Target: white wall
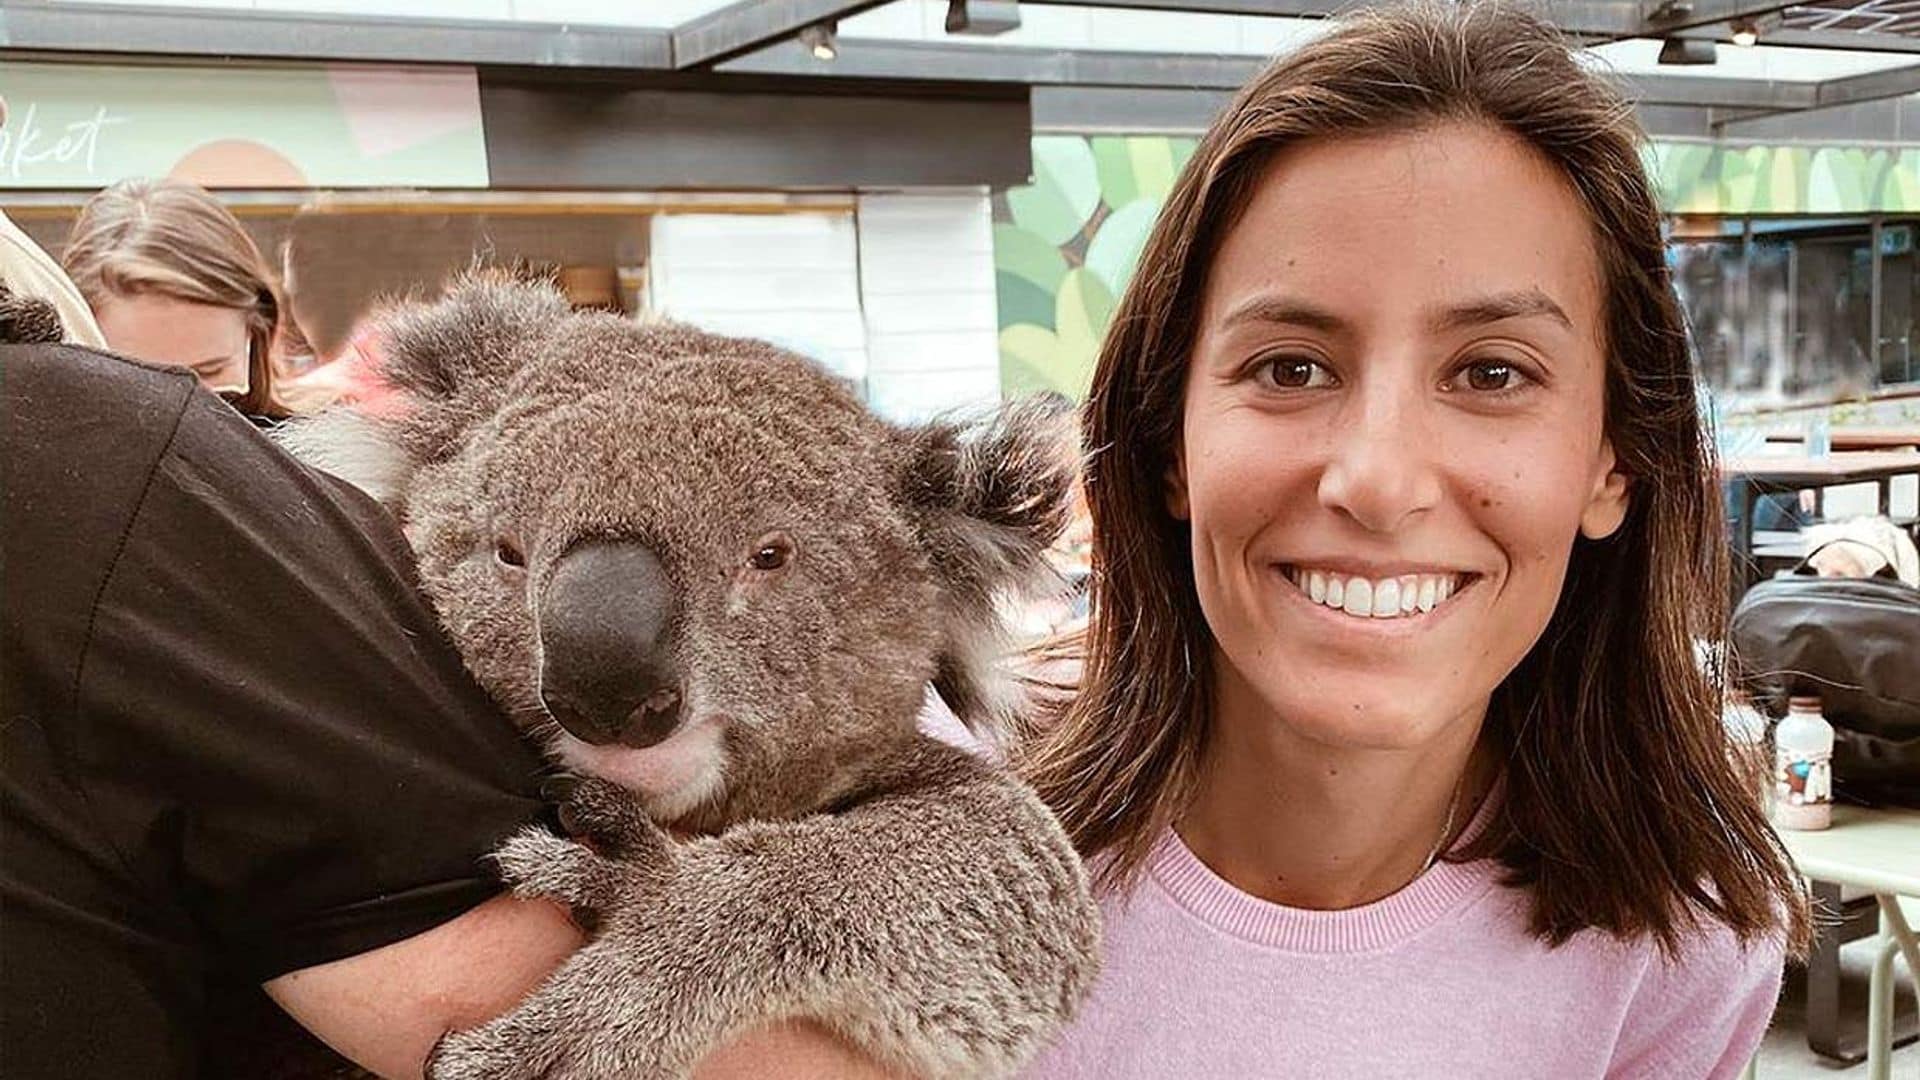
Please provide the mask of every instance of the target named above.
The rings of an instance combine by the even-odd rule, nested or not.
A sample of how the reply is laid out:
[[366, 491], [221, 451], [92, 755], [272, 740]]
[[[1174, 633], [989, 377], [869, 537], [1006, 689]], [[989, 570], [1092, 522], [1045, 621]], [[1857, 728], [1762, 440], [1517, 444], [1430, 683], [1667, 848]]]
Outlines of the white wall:
[[1000, 391], [997, 319], [990, 204], [984, 190], [947, 193], [861, 195], [857, 203], [861, 290], [867, 334], [869, 399], [881, 414], [900, 419], [917, 419], [948, 410], [997, 402]]
[[767, 338], [818, 360], [860, 386], [877, 411], [906, 421], [999, 401], [1000, 382], [990, 203], [984, 191], [859, 195], [855, 214], [661, 215], [653, 220], [649, 270], [651, 303], [662, 314], [719, 332]]
[[719, 333], [765, 338], [818, 360], [843, 377], [861, 383], [868, 371], [867, 332], [861, 309], [858, 256], [853, 215], [845, 213], [666, 215], [655, 216], [650, 236], [649, 291], [653, 310]]

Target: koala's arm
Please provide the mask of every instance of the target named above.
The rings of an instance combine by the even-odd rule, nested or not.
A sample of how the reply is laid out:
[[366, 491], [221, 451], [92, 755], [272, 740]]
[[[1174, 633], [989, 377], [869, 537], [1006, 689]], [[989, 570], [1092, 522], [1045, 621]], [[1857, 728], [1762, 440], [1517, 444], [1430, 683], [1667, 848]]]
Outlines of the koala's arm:
[[1079, 861], [1057, 826], [1029, 792], [958, 751], [922, 749], [913, 772], [935, 782], [797, 821], [747, 824], [710, 839], [675, 845], [657, 833], [622, 795], [593, 816], [623, 819], [614, 829], [592, 828], [596, 838], [614, 836], [615, 859], [539, 832], [522, 834], [501, 852], [502, 867], [522, 891], [555, 896], [601, 912], [601, 932], [515, 1012], [474, 1031], [451, 1034], [436, 1051], [429, 1072], [445, 1080], [473, 1077], [678, 1077], [732, 1034], [781, 1018], [810, 1019], [828, 1027], [886, 1067], [925, 1077], [1006, 1075], [1026, 1063], [1072, 1015], [1097, 969], [1098, 919]]

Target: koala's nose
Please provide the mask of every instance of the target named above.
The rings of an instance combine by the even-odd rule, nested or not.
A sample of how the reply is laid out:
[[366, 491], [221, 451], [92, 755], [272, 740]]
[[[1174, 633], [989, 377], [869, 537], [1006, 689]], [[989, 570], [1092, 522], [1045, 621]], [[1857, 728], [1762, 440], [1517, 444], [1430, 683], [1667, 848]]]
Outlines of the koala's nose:
[[667, 641], [675, 610], [672, 584], [658, 557], [643, 544], [620, 541], [592, 541], [573, 548], [559, 560], [539, 604], [538, 621], [542, 644], [541, 697], [549, 713], [567, 732], [589, 743], [647, 747], [666, 739], [679, 723], [681, 695]]

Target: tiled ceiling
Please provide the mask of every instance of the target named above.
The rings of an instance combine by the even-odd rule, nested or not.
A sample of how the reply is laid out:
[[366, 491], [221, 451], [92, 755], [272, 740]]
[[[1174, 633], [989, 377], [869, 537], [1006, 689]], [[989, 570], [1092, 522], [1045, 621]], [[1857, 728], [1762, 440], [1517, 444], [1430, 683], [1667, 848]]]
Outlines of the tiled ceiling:
[[1803, 30], [1854, 31], [1920, 37], [1920, 0], [1815, 0], [1785, 9], [1781, 17], [1781, 25], [1787, 28]]

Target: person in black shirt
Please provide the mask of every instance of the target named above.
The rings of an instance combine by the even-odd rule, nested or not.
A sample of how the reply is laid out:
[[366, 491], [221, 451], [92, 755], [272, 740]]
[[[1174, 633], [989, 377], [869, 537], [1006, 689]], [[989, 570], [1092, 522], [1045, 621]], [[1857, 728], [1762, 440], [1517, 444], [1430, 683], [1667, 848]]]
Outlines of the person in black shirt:
[[[284, 456], [184, 372], [151, 368], [71, 346], [0, 346], [0, 571], [5, 725], [0, 730], [0, 964], [5, 971], [3, 1060], [9, 1076], [191, 1075], [200, 1067], [207, 994], [222, 979], [264, 983], [327, 1030], [325, 972], [276, 988], [291, 973], [398, 943], [432, 929], [458, 937], [464, 920], [517, 947], [417, 1002], [424, 1016], [387, 1002], [389, 1031], [340, 1036], [340, 1049], [379, 1069], [407, 1069], [390, 1049], [487, 1016], [510, 1003], [576, 944], [577, 935], [552, 907], [500, 899], [480, 857], [537, 813], [538, 759], [469, 676], [416, 590], [406, 546], [376, 503]], [[359, 975], [428, 987], [399, 954]]]
[[[410, 552], [384, 510], [361, 494], [288, 458], [183, 370], [154, 368], [71, 345], [0, 345], [0, 815], [0, 1065], [9, 1078], [196, 1076], [226, 1032], [208, 1031], [220, 986], [260, 985], [296, 1019], [356, 1062], [387, 1075], [414, 1075], [438, 1035], [502, 1013], [579, 944], [579, 934], [556, 905], [504, 896], [482, 858], [502, 837], [538, 816], [539, 759], [474, 681], [417, 592]], [[703, 1074], [879, 1075], [816, 1028], [762, 1032], [715, 1056]]]

